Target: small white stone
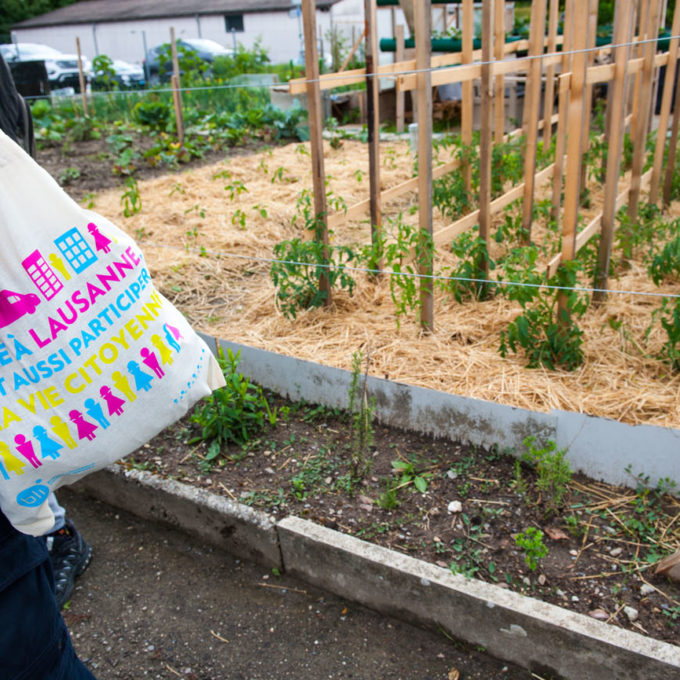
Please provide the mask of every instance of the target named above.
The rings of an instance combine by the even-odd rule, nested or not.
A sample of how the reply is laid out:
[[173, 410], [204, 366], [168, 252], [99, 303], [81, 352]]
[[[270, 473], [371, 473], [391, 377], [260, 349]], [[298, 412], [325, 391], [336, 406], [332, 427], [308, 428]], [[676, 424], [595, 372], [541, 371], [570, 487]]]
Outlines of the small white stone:
[[455, 479], [458, 477], [458, 473], [453, 470], [449, 470], [447, 473], [447, 477], [450, 479]]
[[655, 592], [655, 588], [652, 586], [648, 584], [643, 584], [640, 589], [640, 595], [643, 597], [650, 595]]
[[544, 586], [547, 580], [545, 576], [546, 575], [540, 574], [538, 577], [538, 581], [539, 585]]
[[462, 512], [462, 502], [455, 500], [449, 503], [447, 507], [447, 512], [450, 514], [458, 513]]
[[638, 618], [638, 610], [633, 607], [629, 606], [625, 606], [623, 610], [628, 619], [632, 622], [636, 621]]
[[524, 585], [529, 586], [531, 585], [531, 581], [530, 581], [529, 577], [525, 576], [526, 577], [523, 577], [522, 581]]
[[615, 547], [617, 548], [612, 548], [609, 552], [609, 554], [613, 557], [618, 557], [623, 551], [624, 550], [620, 547]]
[[575, 595], [574, 594], [571, 598], [571, 601], [574, 602], [579, 602], [579, 597]]

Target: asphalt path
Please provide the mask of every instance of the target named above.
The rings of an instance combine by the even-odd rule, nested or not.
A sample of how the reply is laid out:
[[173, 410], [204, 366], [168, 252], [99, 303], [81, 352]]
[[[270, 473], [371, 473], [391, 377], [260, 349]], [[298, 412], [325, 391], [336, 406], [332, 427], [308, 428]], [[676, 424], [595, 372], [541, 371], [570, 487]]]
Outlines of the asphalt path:
[[99, 680], [151, 678], [201, 680], [320, 679], [485, 680], [529, 680], [538, 676], [491, 658], [480, 650], [448, 639], [443, 633], [430, 632], [387, 617], [211, 547], [176, 529], [145, 521], [65, 488], [59, 492], [60, 501], [95, 551], [91, 565], [79, 579], [65, 616], [78, 653]]

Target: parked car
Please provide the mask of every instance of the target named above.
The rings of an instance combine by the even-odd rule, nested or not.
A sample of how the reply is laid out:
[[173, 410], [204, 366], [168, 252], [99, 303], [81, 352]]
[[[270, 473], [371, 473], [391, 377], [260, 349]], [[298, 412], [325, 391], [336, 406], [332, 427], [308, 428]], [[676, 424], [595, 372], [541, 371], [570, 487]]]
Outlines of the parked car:
[[[183, 38], [176, 41], [179, 53], [182, 49], [194, 52], [196, 56], [207, 64], [208, 68], [217, 57], [233, 57], [233, 50], [222, 46], [218, 43], [209, 39], [197, 38]], [[150, 82], [169, 81], [172, 71], [172, 66], [170, 56], [170, 43], [165, 43], [148, 49], [145, 61], [146, 68]]]
[[117, 59], [111, 59], [101, 54], [100, 56], [95, 58], [93, 65], [94, 75], [93, 88], [101, 90], [109, 89], [116, 86], [116, 85], [122, 89], [143, 88], [146, 82], [146, 79], [144, 71], [141, 66]]
[[[44, 61], [51, 90], [72, 87], [76, 91], [80, 90], [78, 63], [78, 57], [74, 54], [64, 54], [53, 48], [46, 45], [33, 43], [11, 43], [0, 45], [0, 51], [5, 60], [9, 64], [20, 62], [37, 61]], [[87, 83], [91, 78], [91, 62], [86, 57], [82, 57], [83, 70]]]

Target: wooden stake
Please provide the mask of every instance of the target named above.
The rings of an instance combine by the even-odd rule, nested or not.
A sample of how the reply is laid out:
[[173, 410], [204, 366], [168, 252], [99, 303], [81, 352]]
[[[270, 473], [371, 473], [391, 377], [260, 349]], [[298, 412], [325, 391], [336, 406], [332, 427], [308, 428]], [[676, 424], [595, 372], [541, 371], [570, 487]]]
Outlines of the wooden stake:
[[669, 147], [667, 160], [667, 164], [664, 182], [663, 197], [664, 206], [669, 206], [671, 199], [672, 185], [675, 172], [678, 139], [678, 135], [680, 131], [680, 86], [676, 91], [674, 102], [673, 120], [671, 130], [671, 136], [669, 142]]
[[[374, 75], [377, 70], [379, 57], [377, 31], [377, 17], [376, 0], [365, 0], [365, 22], [366, 48], [365, 52], [366, 72], [368, 149], [369, 153], [369, 181], [370, 201], [371, 235], [373, 245], [379, 244], [381, 228], [380, 180], [379, 121], [379, 79]], [[377, 269], [381, 269], [381, 262], [376, 262]]]
[[597, 304], [606, 299], [605, 289], [607, 288], [617, 200], [619, 175], [625, 128], [627, 68], [631, 53], [631, 43], [634, 27], [634, 13], [633, 0], [620, 0], [617, 4], [613, 42], [622, 47], [616, 47], [613, 54], [615, 73], [613, 81], [609, 87], [611, 94], [609, 101], [607, 142], [608, 146], [605, 187], [597, 270], [595, 274], [594, 286], [597, 290], [593, 295], [593, 302]]
[[555, 155], [554, 171], [552, 181], [552, 200], [551, 217], [555, 222], [559, 221], [561, 205], [562, 182], [564, 171], [564, 158], [566, 143], [566, 130], [570, 82], [570, 73], [566, 73], [559, 76], [558, 81], [558, 118], [556, 134]]
[[[678, 53], [678, 39], [673, 39], [670, 44], [668, 61], [666, 68], [663, 94], [659, 119], [659, 124], [649, 196], [650, 203], [656, 204], [658, 198], [669, 120], [677, 67]], [[676, 2], [671, 31], [671, 36], [677, 36], [680, 32], [680, 2]]]
[[[554, 109], [555, 87], [555, 66], [551, 63], [546, 70], [546, 80], [544, 104], [544, 116], [543, 141], [544, 151], [549, 148], [552, 138], [552, 125], [551, 120]], [[559, 0], [550, 0], [547, 52], [550, 54], [557, 52], [557, 38], [559, 15]]]
[[[562, 262], [572, 260], [575, 253], [576, 228], [578, 219], [580, 190], [582, 137], [585, 128], [583, 99], [585, 83], [587, 57], [585, 53], [589, 13], [582, 11], [575, 11], [573, 15], [573, 47], [575, 51], [573, 55], [570, 82], [570, 98], [568, 108], [567, 131], [567, 149], [564, 212], [562, 243]], [[566, 293], [560, 293], [558, 300], [557, 323], [563, 326], [568, 323], [568, 297]]]
[[[597, 28], [598, 10], [598, 4], [599, 0], [589, 0], [589, 15], [587, 45], [588, 50], [586, 64], [586, 68], [590, 68], [594, 65]], [[584, 117], [589, 129], [591, 120], [593, 93], [593, 85], [587, 84], [585, 89], [584, 100], [585, 111]], [[589, 134], [584, 134], [582, 142], [582, 154], [584, 158], [589, 150], [590, 138]], [[581, 169], [581, 180], [580, 185], [583, 189], [586, 185], [587, 163], [583, 163]]]
[[[491, 219], [490, 209], [491, 197], [492, 148], [492, 83], [493, 23], [494, 16], [492, 4], [494, 0], [483, 0], [482, 9], [482, 62], [480, 115], [481, 119], [480, 138], [479, 229], [479, 235], [486, 245], [486, 253], [482, 255], [476, 265], [476, 276], [480, 279], [488, 279], [489, 269], [488, 250], [489, 246]], [[486, 284], [479, 284], [477, 287], [481, 298], [486, 288]], [[500, 0], [495, 0], [497, 6], [506, 4]]]
[[181, 148], [184, 144], [184, 136], [183, 113], [180, 86], [178, 75], [172, 74], [171, 79], [171, 83], [173, 102], [175, 113], [178, 141]]
[[170, 27], [171, 48], [171, 52], [173, 68], [173, 73], [171, 77], [171, 82], [173, 101], [175, 112], [178, 141], [182, 148], [184, 144], [184, 134], [183, 113], [181, 93], [181, 87], [180, 72], [175, 34], [174, 27]]
[[342, 72], [346, 69], [352, 58], [356, 52], [364, 38], [366, 34], [366, 30], [365, 28], [359, 37], [354, 43], [351, 48], [348, 54], [340, 68], [338, 72]]
[[[403, 133], [405, 128], [405, 94], [401, 89], [399, 85], [399, 80], [397, 79], [395, 87], [396, 105], [396, 129], [398, 133]], [[399, 63], [404, 61], [405, 42], [404, 37], [404, 27], [402, 23], [396, 26], [396, 62]]]
[[431, 241], [433, 232], [432, 213], [432, 94], [430, 70], [431, 62], [431, 0], [424, 0], [414, 3], [414, 13], [416, 52], [416, 62], [418, 85], [417, 93], [418, 129], [418, 178], [419, 225], [421, 232], [421, 244], [418, 262], [418, 270], [422, 277], [420, 281], [420, 321], [422, 329], [430, 333], [434, 330], [433, 315], [433, 281], [431, 277], [433, 273], [433, 254], [427, 245]]
[[[656, 41], [650, 41], [644, 45], [644, 60], [641, 79], [640, 94], [640, 102], [633, 132], [634, 136], [634, 150], [631, 174], [631, 179], [628, 214], [633, 223], [637, 222], [641, 187], [640, 182], [646, 154], [646, 135], [648, 127], [650, 110], [648, 105], [653, 89], [654, 58], [656, 49]], [[655, 38], [659, 20], [659, 0], [649, 0], [649, 10], [646, 23], [645, 36]]]
[[561, 204], [561, 199], [564, 165], [564, 157], [566, 145], [566, 135], [568, 104], [569, 100], [570, 77], [573, 43], [573, 28], [574, 0], [566, 0], [563, 28], [563, 50], [561, 66], [561, 75], [558, 80], [558, 121], [556, 133], [555, 160], [555, 170], [553, 176], [553, 184], [551, 217], [555, 222], [559, 221]]
[[80, 42], [79, 37], [76, 37], [76, 45], [79, 76], [79, 83], [83, 107], [83, 112], [85, 117], [88, 117], [88, 105], [87, 101], [86, 84], [83, 69]]
[[172, 60], [173, 69], [173, 73], [178, 79], [181, 84], [180, 72], [177, 48], [174, 27], [170, 27], [171, 56]]
[[[642, 82], [642, 71], [638, 70], [635, 76], [634, 85], [632, 89], [632, 99], [630, 107], [632, 120], [630, 130], [631, 138], [635, 140], [635, 131], [637, 128], [637, 123], [640, 113], [640, 98], [641, 94], [640, 90]], [[645, 36], [645, 23], [649, 7], [649, 0], [639, 0], [637, 11], [637, 26], [636, 37], [638, 41], [643, 40]], [[635, 48], [634, 52], [636, 58], [642, 58], [644, 51], [644, 45], [638, 44]]]
[[[527, 75], [527, 84], [525, 94], [525, 105], [527, 109], [526, 145], [525, 150], [524, 166], [525, 188], [523, 202], [522, 225], [522, 231], [527, 241], [530, 241], [531, 229], [533, 217], [534, 181], [535, 176], [541, 87], [542, 81], [542, 59], [534, 58], [531, 63]], [[546, 9], [546, 0], [533, 0], [532, 8], [529, 55], [535, 57], [544, 54], [544, 44]]]
[[[504, 76], [501, 74], [495, 77], [494, 88], [495, 144], [499, 144], [503, 143], [505, 131], [505, 85]], [[494, 58], [497, 62], [503, 60], [505, 56], [504, 48], [505, 44], [505, 2], [498, 0], [495, 5], [494, 24], [494, 33], [495, 37], [494, 50]]]
[[[472, 142], [474, 101], [473, 96], [473, 82], [469, 80], [462, 83], [461, 134], [461, 141], [464, 146], [470, 146]], [[462, 64], [468, 64], [472, 62], [473, 58], [474, 20], [474, 0], [463, 0], [462, 58]], [[471, 169], [467, 161], [461, 168], [467, 192], [471, 191]]]
[[[323, 244], [323, 260], [329, 262], [329, 238], [327, 224], [327, 210], [322, 130], [322, 109], [319, 82], [319, 67], [316, 34], [316, 0], [302, 0], [303, 28], [305, 47], [305, 75], [307, 79], [308, 119], [309, 124], [312, 165], [314, 204], [314, 212], [316, 220], [315, 239]], [[324, 270], [319, 270], [319, 291], [325, 294], [324, 305], [328, 306], [333, 302], [328, 273]]]

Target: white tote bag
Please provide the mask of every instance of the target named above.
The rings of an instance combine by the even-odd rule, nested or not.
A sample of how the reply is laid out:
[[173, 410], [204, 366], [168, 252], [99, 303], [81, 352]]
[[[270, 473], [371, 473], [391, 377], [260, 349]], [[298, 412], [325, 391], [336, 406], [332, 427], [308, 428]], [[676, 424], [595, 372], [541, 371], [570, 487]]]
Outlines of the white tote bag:
[[213, 355], [180, 313], [154, 288], [142, 254], [132, 239], [106, 219], [77, 205], [35, 161], [0, 131], [0, 431], [0, 507], [15, 527], [26, 534], [40, 535], [52, 527], [54, 519], [46, 501], [48, 493], [130, 453], [187, 412], [191, 405], [225, 382]]

